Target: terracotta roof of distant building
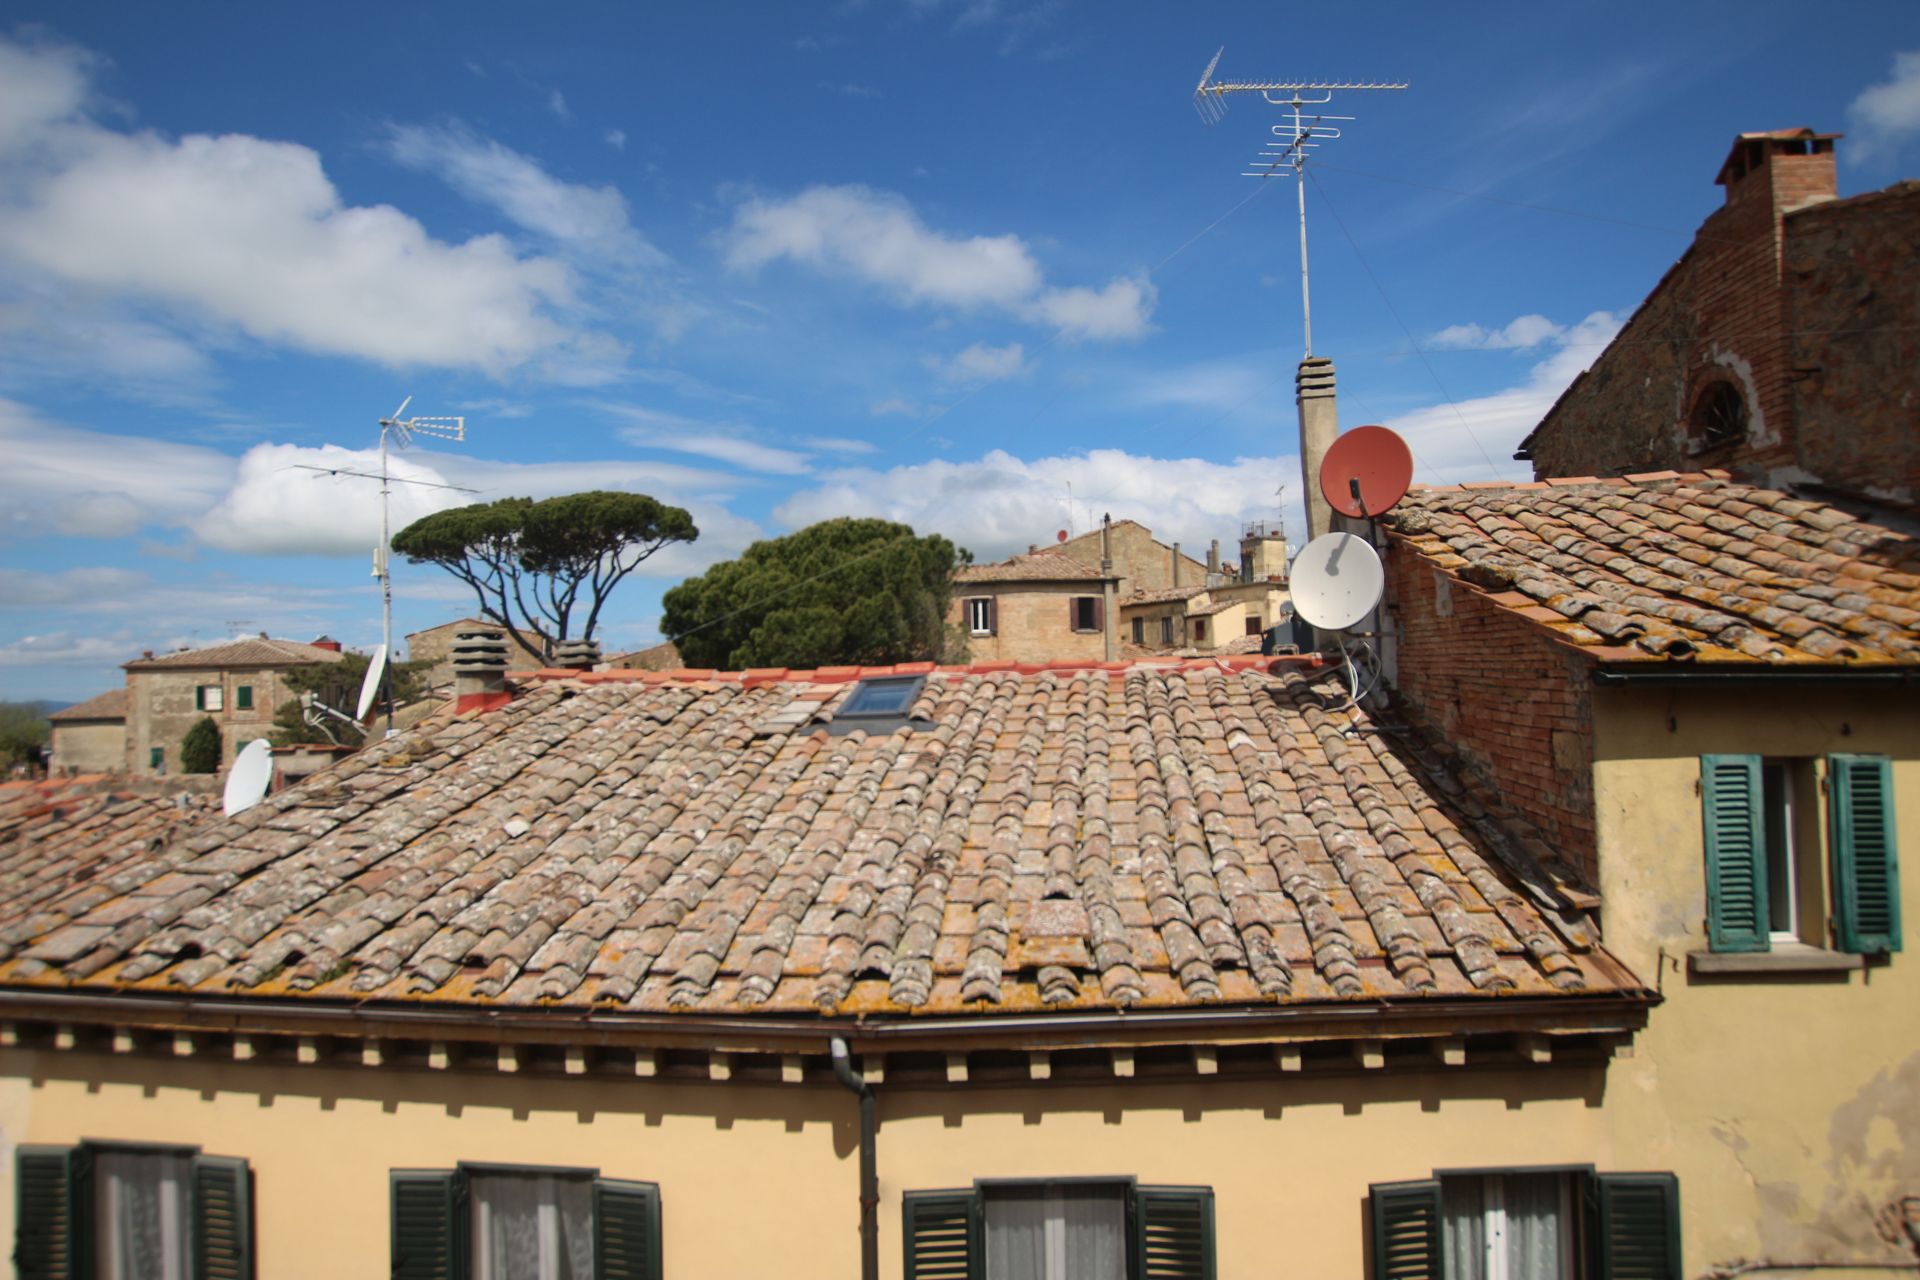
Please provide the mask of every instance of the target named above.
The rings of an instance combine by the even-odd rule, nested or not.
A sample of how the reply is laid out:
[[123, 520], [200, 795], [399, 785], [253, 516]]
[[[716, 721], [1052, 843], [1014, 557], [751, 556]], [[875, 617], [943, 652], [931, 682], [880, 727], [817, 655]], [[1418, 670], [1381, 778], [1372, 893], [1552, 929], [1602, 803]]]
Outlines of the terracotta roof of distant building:
[[57, 722], [87, 721], [92, 720], [123, 721], [127, 715], [128, 703], [127, 690], [123, 687], [107, 691], [82, 702], [50, 714], [47, 719]]
[[[156, 844], [79, 838], [62, 845], [64, 892], [0, 895], [0, 984], [30, 988], [700, 1014], [965, 1014], [1276, 1005], [1420, 1009], [1429, 998], [1646, 997], [1645, 986], [1521, 881], [1511, 836], [1438, 768], [1436, 752], [1387, 736], [1317, 661], [1238, 658], [1183, 663], [671, 673], [619, 672], [536, 680], [501, 709], [413, 728], [245, 811]], [[909, 727], [890, 733], [823, 732], [861, 675], [924, 675]], [[20, 865], [46, 866], [53, 847], [0, 846], [0, 884], [13, 885]]]
[[37, 932], [115, 898], [132, 886], [152, 883], [170, 868], [160, 853], [176, 833], [218, 809], [218, 798], [148, 785], [137, 792], [127, 788], [124, 780], [101, 775], [85, 775], [70, 780], [0, 784], [0, 899], [6, 930]]
[[1189, 599], [1208, 590], [1205, 583], [1149, 590], [1137, 590], [1129, 594], [1121, 603], [1129, 606], [1169, 602]]
[[954, 573], [954, 580], [959, 583], [1021, 581], [1106, 581], [1098, 569], [1054, 551], [1041, 551], [1016, 555], [999, 562], [963, 566]]
[[1823, 501], [1731, 481], [1721, 471], [1687, 475], [1665, 472], [1605, 480], [1587, 477], [1518, 484], [1417, 487], [1383, 520], [1399, 540], [1449, 575], [1492, 594], [1492, 599], [1553, 631], [1562, 640], [1603, 660], [1920, 665], [1920, 545], [1910, 521], [1880, 522]]
[[344, 654], [340, 651], [299, 642], [263, 637], [249, 637], [195, 649], [177, 651], [134, 660], [123, 664], [124, 670], [135, 671], [170, 668], [195, 669], [220, 669], [238, 667], [273, 667], [343, 661]]

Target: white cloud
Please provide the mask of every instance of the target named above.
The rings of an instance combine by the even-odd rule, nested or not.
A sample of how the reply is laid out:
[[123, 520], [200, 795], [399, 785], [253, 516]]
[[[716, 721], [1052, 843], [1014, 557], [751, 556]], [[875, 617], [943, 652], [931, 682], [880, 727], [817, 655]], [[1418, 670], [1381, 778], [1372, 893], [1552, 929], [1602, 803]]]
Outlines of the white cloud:
[[628, 138], [624, 131], [616, 128], [611, 128], [604, 131], [603, 138], [607, 145], [617, 150], [624, 150]]
[[1031, 367], [1026, 361], [1022, 343], [1013, 343], [1001, 348], [976, 343], [959, 352], [949, 360], [931, 362], [945, 380], [952, 382], [976, 384], [1015, 378], [1029, 372]]
[[571, 121], [572, 113], [562, 92], [558, 89], [551, 89], [548, 94], [547, 105], [549, 112], [564, 121]]
[[146, 575], [128, 570], [108, 567], [94, 567], [51, 572], [0, 568], [0, 609], [39, 609], [95, 604], [105, 599], [112, 600], [144, 586], [149, 581]]
[[923, 408], [912, 401], [900, 398], [887, 398], [874, 402], [870, 407], [869, 412], [876, 417], [899, 416], [913, 418], [921, 417], [924, 412]]
[[1529, 314], [1518, 317], [1501, 328], [1491, 330], [1473, 323], [1452, 325], [1430, 336], [1426, 344], [1433, 349], [1516, 349], [1529, 350], [1563, 337], [1567, 329], [1538, 314]]
[[45, 533], [50, 529], [72, 536], [123, 537], [148, 524], [183, 524], [205, 510], [228, 485], [234, 469], [233, 459], [216, 450], [155, 439], [98, 432], [51, 422], [17, 402], [0, 399], [0, 455], [7, 459], [0, 476], [0, 528], [19, 534]]
[[857, 185], [811, 187], [787, 199], [752, 198], [735, 209], [734, 222], [723, 238], [729, 267], [751, 271], [783, 258], [827, 273], [847, 275], [883, 289], [901, 303], [971, 311], [991, 307], [1056, 327], [1067, 336], [1095, 338], [1134, 337], [1144, 330], [1154, 299], [1150, 283], [1123, 277], [1097, 290], [1080, 287], [1047, 289], [1042, 270], [1025, 242], [1016, 235], [958, 237], [928, 227], [903, 197]]
[[0, 261], [47, 282], [48, 290], [91, 290], [99, 299], [146, 303], [194, 323], [228, 327], [258, 340], [313, 353], [358, 357], [394, 367], [419, 364], [501, 371], [606, 343], [604, 337], [576, 332], [558, 317], [574, 304], [571, 269], [557, 259], [521, 256], [500, 236], [480, 236], [458, 244], [436, 240], [413, 218], [389, 206], [347, 206], [325, 173], [319, 155], [307, 147], [235, 134], [167, 138], [153, 132], [121, 133], [83, 117], [73, 75], [87, 66], [83, 54], [0, 41], [12, 79], [24, 70], [40, 89], [3, 92], [11, 143], [0, 172], [13, 197], [0, 212]]
[[1889, 78], [1864, 89], [1847, 108], [1851, 134], [1849, 141], [1851, 155], [1859, 160], [1876, 159], [1883, 155], [1897, 152], [1920, 134], [1920, 50], [1895, 53]]
[[614, 187], [567, 183], [552, 176], [535, 160], [460, 126], [396, 126], [389, 132], [388, 153], [401, 164], [436, 175], [468, 199], [494, 209], [519, 226], [571, 253], [625, 266], [659, 266], [666, 258], [633, 227], [626, 198]]
[[810, 456], [804, 452], [763, 444], [751, 438], [753, 429], [738, 424], [708, 422], [633, 405], [601, 402], [596, 407], [631, 424], [618, 433], [625, 442], [644, 448], [667, 450], [711, 458], [743, 469], [771, 474], [796, 475], [810, 471]]
[[0, 38], [0, 152], [38, 140], [48, 126], [67, 119], [79, 110], [89, 91], [90, 77], [96, 63], [92, 55], [75, 47], [51, 43], [15, 44]]
[[17, 640], [0, 645], [0, 668], [41, 668], [55, 666], [96, 666], [106, 663], [120, 663], [138, 656], [142, 647], [130, 633], [113, 636], [78, 636], [63, 632], [22, 636]]
[[849, 454], [864, 454], [874, 452], [876, 447], [870, 442], [852, 438], [811, 436], [803, 438], [800, 442], [808, 448], [816, 451]]
[[1182, 540], [1185, 549], [1202, 556], [1210, 538], [1235, 547], [1241, 521], [1272, 516], [1273, 491], [1280, 482], [1297, 488], [1300, 467], [1296, 457], [1237, 458], [1227, 463], [1198, 458], [1158, 458], [1101, 448], [1088, 453], [1023, 460], [998, 449], [969, 462], [928, 461], [884, 470], [850, 469], [832, 474], [822, 485], [795, 495], [774, 513], [782, 523], [795, 528], [838, 515], [873, 515], [906, 522], [922, 532], [940, 532], [987, 560], [1049, 541], [1070, 522], [1065, 497], [1069, 483], [1075, 499], [1073, 525], [1080, 533], [1096, 526], [1102, 513], [1146, 523], [1162, 541]]

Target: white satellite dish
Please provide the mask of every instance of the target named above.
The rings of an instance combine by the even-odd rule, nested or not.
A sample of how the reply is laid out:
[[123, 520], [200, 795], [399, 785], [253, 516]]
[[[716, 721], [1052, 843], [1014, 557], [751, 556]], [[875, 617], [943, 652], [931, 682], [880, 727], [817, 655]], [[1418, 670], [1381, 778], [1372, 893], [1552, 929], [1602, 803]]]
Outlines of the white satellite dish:
[[380, 644], [373, 652], [360, 690], [355, 720], [364, 721], [378, 694], [386, 663], [387, 651], [385, 644]]
[[1292, 565], [1290, 585], [1292, 600], [1299, 615], [1318, 630], [1344, 631], [1364, 619], [1380, 600], [1384, 587], [1384, 573], [1378, 554], [1363, 538], [1335, 531], [1313, 539], [1300, 553]]
[[254, 739], [240, 751], [228, 775], [223, 796], [223, 812], [230, 817], [252, 807], [264, 797], [272, 779], [274, 768], [267, 739]]

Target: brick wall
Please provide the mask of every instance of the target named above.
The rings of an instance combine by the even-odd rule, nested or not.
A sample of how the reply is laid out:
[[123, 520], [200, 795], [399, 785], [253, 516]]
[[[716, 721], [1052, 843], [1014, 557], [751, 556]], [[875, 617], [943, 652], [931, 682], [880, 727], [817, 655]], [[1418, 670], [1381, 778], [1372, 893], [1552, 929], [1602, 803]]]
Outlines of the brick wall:
[[1400, 708], [1457, 752], [1457, 760], [1484, 794], [1494, 796], [1533, 825], [1546, 846], [1591, 883], [1598, 883], [1592, 774], [1593, 721], [1587, 660], [1554, 644], [1542, 629], [1502, 607], [1485, 593], [1440, 573], [1395, 534], [1386, 553], [1388, 617], [1396, 639], [1396, 701]]
[[[1729, 180], [1726, 203], [1702, 224], [1690, 249], [1659, 283], [1616, 338], [1543, 419], [1528, 442], [1536, 476], [1614, 475], [1648, 470], [1723, 467], [1758, 480], [1796, 466], [1795, 357], [1782, 265], [1791, 226], [1811, 207], [1833, 200], [1835, 156], [1830, 152], [1765, 155], [1757, 168]], [[1707, 449], [1688, 424], [1703, 393], [1722, 380], [1740, 389], [1750, 416], [1746, 440]], [[1911, 365], [1902, 373], [1911, 386]]]
[[1100, 661], [1106, 659], [1104, 631], [1082, 632], [1071, 630], [1071, 601], [1076, 597], [1102, 598], [1104, 583], [1094, 581], [1065, 583], [956, 583], [947, 622], [965, 627], [967, 599], [992, 597], [996, 602], [996, 629], [993, 635], [966, 635], [969, 661]]

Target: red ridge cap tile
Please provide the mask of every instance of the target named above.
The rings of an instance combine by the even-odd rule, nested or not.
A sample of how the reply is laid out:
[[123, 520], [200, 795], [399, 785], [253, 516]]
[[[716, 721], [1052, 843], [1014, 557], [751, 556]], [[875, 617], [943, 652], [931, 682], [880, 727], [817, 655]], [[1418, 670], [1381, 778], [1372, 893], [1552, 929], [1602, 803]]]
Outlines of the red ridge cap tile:
[[1506, 490], [1514, 487], [1512, 483], [1504, 481], [1481, 481], [1477, 482], [1462, 482], [1459, 487], [1463, 490], [1469, 491], [1490, 490]]
[[1511, 487], [1516, 490], [1531, 491], [1540, 491], [1548, 489], [1549, 485], [1543, 481], [1527, 481], [1515, 483]]
[[903, 675], [918, 674], [927, 674], [935, 671], [935, 663], [930, 662], [897, 663], [894, 668], [895, 673]]
[[1554, 487], [1567, 487], [1602, 483], [1601, 477], [1588, 475], [1575, 477], [1553, 477], [1545, 480], [1546, 485]]
[[1682, 478], [1681, 473], [1670, 469], [1643, 473], [1629, 473], [1624, 478], [1629, 481], [1636, 483], [1648, 483]]
[[716, 669], [708, 668], [682, 668], [662, 673], [671, 679], [688, 682], [710, 679], [716, 675]]
[[743, 678], [752, 681], [775, 681], [787, 679], [791, 673], [790, 668], [781, 667], [779, 668], [749, 668], [742, 672]]
[[870, 678], [891, 676], [899, 673], [897, 667], [892, 665], [863, 665], [857, 668], [859, 677], [863, 679]]
[[1493, 593], [1488, 593], [1487, 598], [1494, 603], [1515, 608], [1525, 608], [1536, 604], [1533, 598], [1521, 592], [1510, 590]]
[[1731, 471], [1724, 469], [1707, 469], [1697, 474], [1704, 478], [1720, 480], [1729, 480], [1733, 477]]

